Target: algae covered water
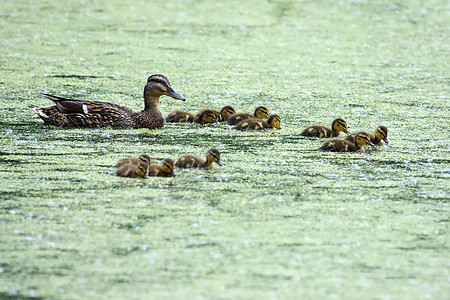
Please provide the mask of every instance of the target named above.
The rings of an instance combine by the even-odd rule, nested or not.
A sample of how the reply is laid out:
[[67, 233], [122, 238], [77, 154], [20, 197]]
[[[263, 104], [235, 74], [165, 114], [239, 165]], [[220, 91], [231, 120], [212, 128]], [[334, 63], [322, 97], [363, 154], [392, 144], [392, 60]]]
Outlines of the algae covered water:
[[[445, 299], [450, 293], [448, 281], [449, 257], [449, 177], [448, 4], [444, 1], [226, 1], [158, 1], [125, 3], [121, 1], [5, 1], [0, 4], [1, 39], [0, 90], [0, 231], [0, 299], [109, 299], [194, 298], [241, 299], [267, 298], [356, 299]], [[239, 113], [263, 105], [281, 117], [281, 131], [238, 132], [225, 125], [166, 124], [162, 130], [62, 129], [46, 125], [27, 106], [51, 106], [41, 93], [121, 104], [138, 111], [143, 108], [142, 92], [148, 75], [165, 73], [175, 90], [186, 98], [185, 103], [161, 96], [160, 109], [164, 116], [176, 109], [191, 111], [232, 105]], [[351, 131], [364, 130], [372, 133], [379, 124], [388, 127], [390, 144], [360, 153], [325, 153], [317, 151], [324, 140], [297, 136], [308, 124], [329, 125], [337, 116], [346, 120]], [[113, 176], [118, 159], [148, 153], [155, 162], [188, 154], [204, 157], [208, 148], [218, 148], [224, 167], [215, 166], [213, 170], [176, 169], [176, 178], [129, 179]]]

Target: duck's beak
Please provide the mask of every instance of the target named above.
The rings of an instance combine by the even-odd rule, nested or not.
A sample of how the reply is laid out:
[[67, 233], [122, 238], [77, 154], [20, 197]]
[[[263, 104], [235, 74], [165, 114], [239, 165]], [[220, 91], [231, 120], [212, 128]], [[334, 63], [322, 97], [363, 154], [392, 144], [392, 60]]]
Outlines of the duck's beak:
[[216, 117], [215, 122], [217, 124], [219, 124], [219, 121]]
[[172, 170], [171, 173], [172, 176], [176, 176], [176, 174], [174, 170]]
[[344, 130], [344, 133], [348, 134], [346, 135], [350, 134], [347, 128]]
[[147, 179], [150, 178], [148, 174], [145, 174], [144, 177], [145, 178]]
[[387, 137], [383, 138], [383, 140], [387, 145], [389, 143]]
[[164, 94], [175, 99], [185, 101], [185, 98], [179, 94], [177, 93], [172, 89], [165, 92], [164, 93]]
[[375, 147], [376, 146], [372, 143], [374, 142], [368, 141], [368, 145], [373, 146], [371, 147]]
[[220, 160], [217, 160], [216, 162], [219, 166], [223, 166], [223, 165]]

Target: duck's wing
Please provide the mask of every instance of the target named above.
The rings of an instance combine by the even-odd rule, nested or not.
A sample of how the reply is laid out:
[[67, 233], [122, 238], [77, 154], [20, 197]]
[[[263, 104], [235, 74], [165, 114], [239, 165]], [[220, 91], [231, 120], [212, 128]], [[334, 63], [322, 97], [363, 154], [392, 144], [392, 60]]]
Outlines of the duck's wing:
[[43, 93], [42, 95], [48, 99], [53, 101], [56, 105], [58, 109], [61, 113], [69, 114], [73, 113], [90, 114], [88, 113], [97, 114], [114, 114], [115, 112], [121, 114], [130, 114], [134, 113], [132, 110], [126, 107], [111, 103], [106, 102], [94, 101], [87, 101], [75, 99], [66, 98], [58, 96]]

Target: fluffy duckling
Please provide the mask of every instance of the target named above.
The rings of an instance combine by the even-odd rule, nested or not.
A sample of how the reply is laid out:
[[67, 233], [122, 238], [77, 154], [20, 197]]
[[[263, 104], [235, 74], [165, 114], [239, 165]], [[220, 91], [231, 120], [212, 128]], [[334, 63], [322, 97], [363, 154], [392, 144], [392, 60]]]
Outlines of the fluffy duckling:
[[[381, 141], [383, 141], [387, 144], [389, 143], [387, 137], [388, 133], [388, 129], [384, 126], [378, 126], [375, 131], [375, 135], [369, 134], [371, 142], [375, 145], [380, 146], [384, 143]], [[346, 140], [350, 141], [354, 143], [357, 132], [351, 134], [346, 137]]]
[[227, 121], [228, 125], [235, 125], [241, 121], [247, 119], [257, 118], [258, 119], [265, 119], [269, 116], [269, 112], [267, 108], [263, 106], [259, 106], [255, 108], [254, 115], [252, 115], [248, 113], [239, 113], [231, 115]]
[[370, 140], [370, 135], [366, 132], [358, 132], [355, 136], [355, 143], [344, 139], [339, 139], [335, 138], [327, 141], [318, 149], [322, 151], [343, 152], [354, 152], [359, 151], [364, 152], [363, 146], [367, 144], [373, 147], [374, 145]]
[[215, 111], [210, 109], [205, 109], [201, 111], [200, 111], [195, 118], [194, 122], [198, 123], [199, 124], [214, 123], [218, 123], [218, 121], [217, 116]]
[[142, 161], [138, 163], [140, 164], [124, 164], [118, 167], [116, 172], [117, 176], [125, 177], [140, 178], [148, 178], [148, 173], [149, 165], [145, 162]]
[[148, 164], [149, 166], [151, 163], [151, 158], [147, 154], [143, 154], [138, 157], [126, 158], [119, 160], [120, 161], [116, 164], [116, 168], [118, 168], [123, 165], [128, 164], [136, 165], [140, 163], [140, 162], [144, 162]]
[[246, 119], [239, 122], [234, 129], [243, 131], [246, 130], [255, 130], [276, 129], [281, 129], [281, 118], [277, 115], [270, 115], [266, 122], [262, 120], [258, 119]]
[[236, 114], [236, 113], [235, 109], [231, 106], [227, 105], [222, 108], [220, 112], [215, 111], [218, 121], [221, 122], [227, 121], [232, 115]]
[[181, 110], [171, 112], [166, 118], [166, 122], [170, 122], [174, 123], [181, 122], [188, 122], [193, 123], [191, 122], [202, 124], [218, 122], [218, 121], [217, 117], [220, 116], [218, 112], [214, 110], [210, 109], [206, 109], [201, 111], [196, 115], [186, 111], [179, 111]]
[[166, 118], [166, 122], [173, 123], [183, 122], [187, 122], [191, 123], [194, 122], [195, 118], [196, 118], [195, 115], [189, 112], [185, 111], [178, 110], [170, 113], [169, 114]]
[[175, 172], [174, 171], [174, 163], [172, 159], [164, 159], [161, 164], [156, 165], [154, 164], [150, 165], [148, 169], [148, 175], [150, 176], [163, 177], [171, 177], [176, 176]]
[[304, 129], [300, 136], [314, 137], [325, 138], [338, 137], [341, 135], [341, 131], [346, 132], [344, 133], [349, 134], [348, 130], [347, 129], [347, 124], [343, 119], [337, 118], [339, 119], [335, 119], [332, 123], [331, 129], [325, 126], [317, 125], [308, 126], [308, 127]]
[[212, 164], [215, 162], [216, 163], [220, 166], [222, 166], [222, 164], [220, 160], [220, 152], [216, 149], [209, 149], [206, 155], [206, 160], [204, 160], [199, 157], [191, 155], [185, 155], [180, 157], [177, 162], [175, 166], [181, 168], [201, 168], [206, 169], [208, 170], [213, 168]]

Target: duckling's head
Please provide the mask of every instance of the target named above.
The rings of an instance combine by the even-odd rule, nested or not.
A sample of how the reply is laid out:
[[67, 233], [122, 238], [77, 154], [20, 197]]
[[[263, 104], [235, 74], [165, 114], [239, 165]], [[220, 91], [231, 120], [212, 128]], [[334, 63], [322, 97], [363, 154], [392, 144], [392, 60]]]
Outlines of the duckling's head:
[[365, 146], [363, 145], [367, 144], [373, 147], [374, 146], [376, 146], [371, 142], [370, 135], [366, 132], [360, 132], [356, 134], [355, 139], [355, 143], [360, 147]]
[[268, 117], [267, 122], [269, 124], [274, 128], [279, 129], [281, 129], [281, 125], [280, 127], [281, 122], [281, 118], [277, 115], [273, 114]]
[[269, 116], [269, 112], [267, 108], [263, 106], [257, 106], [254, 112], [254, 116], [259, 119], [265, 119]]
[[136, 169], [136, 175], [139, 177], [144, 178], [148, 178], [148, 169], [149, 165], [145, 162], [143, 162], [143, 161], [139, 163]]
[[161, 162], [162, 167], [162, 171], [165, 173], [170, 174], [173, 176], [175, 176], [176, 175], [174, 169], [175, 168], [174, 161], [171, 159], [164, 159], [162, 163]]
[[158, 98], [163, 95], [166, 95], [175, 99], [185, 101], [185, 98], [174, 91], [174, 90], [171, 86], [169, 81], [165, 75], [159, 74], [155, 74], [148, 77], [146, 85], [144, 89], [144, 99], [151, 98]]
[[343, 119], [339, 118], [337, 119], [335, 119], [332, 124], [332, 129], [336, 132], [340, 132], [342, 131], [346, 133], [347, 134], [349, 134], [349, 132], [347, 128], [347, 124]]
[[232, 107], [228, 105], [222, 108], [220, 114], [223, 120], [228, 120], [228, 118], [232, 115], [236, 113], [235, 109]]
[[389, 143], [387, 137], [388, 133], [388, 129], [384, 126], [378, 126], [375, 132], [375, 137], [380, 140], [382, 140], [387, 144]]
[[139, 161], [141, 161], [147, 163], [149, 166], [151, 163], [151, 159], [147, 154], [143, 154], [138, 157]]
[[207, 161], [211, 163], [216, 162], [219, 166], [223, 166], [220, 160], [220, 153], [217, 149], [211, 148], [207, 153], [206, 158], [207, 156]]
[[202, 123], [211, 123], [218, 122], [217, 117], [217, 116], [213, 111], [209, 110], [205, 110], [201, 112], [201, 113], [198, 117], [199, 121], [197, 122]]

